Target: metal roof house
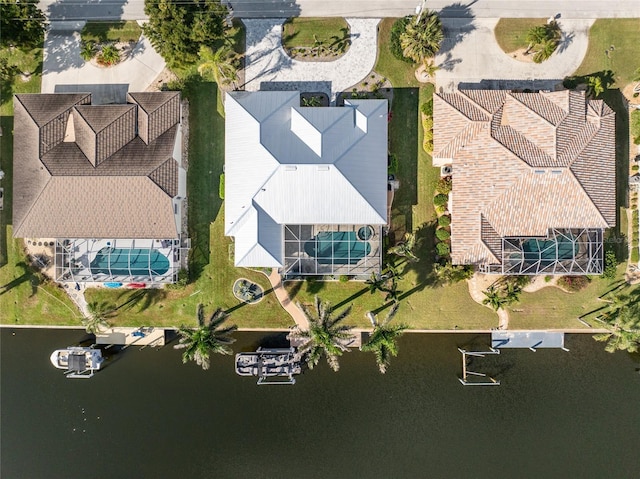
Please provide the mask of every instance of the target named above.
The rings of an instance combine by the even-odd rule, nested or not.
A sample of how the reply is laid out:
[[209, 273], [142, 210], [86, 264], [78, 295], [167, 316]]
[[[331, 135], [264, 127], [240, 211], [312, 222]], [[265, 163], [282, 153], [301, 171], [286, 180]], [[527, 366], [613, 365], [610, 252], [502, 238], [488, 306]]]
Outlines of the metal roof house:
[[451, 201], [451, 255], [453, 264], [474, 264], [482, 272], [504, 274], [601, 274], [603, 269], [603, 233], [616, 224], [615, 114], [603, 101], [586, 99], [583, 92], [566, 91], [526, 93], [490, 90], [466, 90], [453, 93], [434, 95], [434, 166], [452, 165], [453, 187]]
[[234, 237], [235, 245], [234, 261], [236, 266], [278, 268], [284, 276], [315, 275], [368, 275], [381, 269], [381, 229], [387, 222], [387, 100], [347, 100], [343, 107], [301, 107], [299, 92], [284, 91], [230, 92], [225, 101], [226, 128], [225, 140], [225, 234]]
[[55, 238], [55, 273], [57, 281], [108, 282], [127, 281], [172, 283], [177, 269], [181, 234], [181, 198], [186, 194], [186, 174], [181, 165], [181, 109], [179, 92], [155, 92], [151, 93], [128, 93], [126, 104], [108, 105], [92, 105], [89, 93], [21, 94], [14, 97], [14, 178], [13, 236], [21, 238]]

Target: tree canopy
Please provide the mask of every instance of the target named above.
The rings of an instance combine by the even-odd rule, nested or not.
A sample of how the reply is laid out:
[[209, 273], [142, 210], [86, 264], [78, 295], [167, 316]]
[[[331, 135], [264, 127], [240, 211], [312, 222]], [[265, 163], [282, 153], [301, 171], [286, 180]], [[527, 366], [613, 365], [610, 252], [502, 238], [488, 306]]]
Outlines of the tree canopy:
[[38, 7], [38, 2], [33, 0], [24, 0], [19, 2], [16, 0], [0, 0], [0, 43], [4, 45], [12, 45], [30, 48], [42, 46], [44, 38], [45, 24], [46, 17]]
[[413, 21], [414, 17], [406, 24], [406, 28], [399, 38], [404, 57], [411, 59], [416, 63], [426, 63], [428, 59], [432, 58], [439, 50], [444, 37], [442, 24], [439, 18], [435, 12], [426, 10]]
[[149, 21], [143, 28], [144, 33], [158, 52], [162, 55], [169, 66], [173, 67], [197, 62], [201, 46], [210, 47], [223, 37], [225, 30], [225, 18], [228, 13], [227, 7], [223, 6], [218, 0], [145, 0], [145, 12], [149, 17]]

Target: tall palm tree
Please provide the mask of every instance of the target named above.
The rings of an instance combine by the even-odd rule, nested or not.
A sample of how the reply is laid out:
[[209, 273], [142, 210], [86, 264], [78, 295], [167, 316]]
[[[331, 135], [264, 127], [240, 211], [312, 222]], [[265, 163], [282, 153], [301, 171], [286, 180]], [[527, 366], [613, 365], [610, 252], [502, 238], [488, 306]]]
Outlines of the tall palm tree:
[[417, 22], [411, 21], [407, 23], [405, 31], [400, 34], [400, 44], [404, 57], [411, 59], [416, 63], [425, 63], [427, 59], [432, 58], [437, 53], [444, 38], [442, 24], [437, 14], [433, 11], [424, 11], [419, 18]]
[[547, 31], [544, 25], [535, 26], [528, 30], [526, 37], [526, 39], [529, 44], [527, 48], [526, 53], [530, 52], [532, 48], [544, 42], [547, 38]]
[[512, 304], [518, 302], [520, 294], [522, 291], [522, 287], [513, 280], [510, 280], [506, 282], [504, 289], [504, 298], [507, 304]]
[[327, 302], [322, 302], [316, 295], [313, 310], [311, 310], [305, 305], [298, 303], [298, 307], [303, 311], [309, 323], [309, 329], [302, 329], [297, 325], [290, 334], [291, 339], [302, 341], [302, 344], [299, 348], [299, 352], [307, 355], [306, 360], [311, 370], [317, 364], [324, 353], [330, 367], [335, 371], [339, 370], [338, 358], [348, 349], [346, 343], [354, 337], [350, 332], [353, 327], [339, 324], [348, 316], [351, 310], [351, 305], [334, 317], [331, 305]]
[[593, 337], [596, 341], [606, 342], [605, 351], [612, 353], [618, 350], [625, 350], [631, 353], [639, 352], [640, 348], [640, 309], [636, 306], [623, 305], [618, 308], [606, 314], [599, 320], [609, 332], [593, 335]]
[[219, 85], [224, 85], [237, 80], [237, 70], [238, 56], [227, 43], [214, 51], [210, 47], [202, 46], [200, 48], [199, 55], [201, 62], [198, 68], [198, 73], [202, 76], [212, 75], [215, 82]]
[[485, 291], [482, 293], [487, 297], [483, 300], [483, 304], [492, 306], [490, 307], [496, 311], [497, 311], [505, 306], [509, 303], [508, 299], [504, 296], [503, 292], [493, 284]]
[[384, 320], [381, 323], [372, 312], [367, 313], [367, 316], [370, 320], [374, 329], [371, 334], [367, 343], [362, 346], [361, 350], [367, 352], [374, 352], [377, 364], [381, 373], [384, 374], [388, 368], [391, 356], [396, 357], [398, 353], [398, 349], [397, 340], [409, 326], [402, 324], [391, 326], [389, 324], [395, 316], [399, 308], [399, 304], [395, 303], [390, 310]]
[[86, 332], [90, 334], [96, 334], [102, 332], [111, 326], [108, 320], [112, 318], [116, 315], [116, 310], [115, 306], [107, 302], [100, 303], [96, 301], [87, 304], [87, 308], [89, 312], [89, 316], [84, 318], [82, 321], [83, 326], [85, 326]]
[[402, 242], [395, 246], [388, 249], [388, 253], [407, 258], [410, 262], [416, 262], [420, 259], [415, 255], [413, 251], [416, 245], [416, 237], [414, 233], [406, 233]]
[[424, 62], [424, 71], [427, 76], [432, 77], [433, 77], [438, 70], [440, 70], [440, 66], [438, 66], [433, 60], [429, 60]]
[[180, 335], [179, 343], [173, 347], [176, 349], [185, 349], [182, 355], [182, 362], [186, 363], [191, 360], [202, 367], [203, 370], [207, 370], [210, 365], [210, 354], [215, 353], [228, 355], [233, 353], [229, 346], [236, 341], [230, 337], [231, 333], [237, 330], [237, 325], [222, 327], [229, 315], [220, 308], [216, 309], [207, 321], [205, 320], [203, 304], [199, 304], [197, 311], [198, 327], [194, 329], [181, 326], [178, 331]]
[[536, 63], [541, 63], [549, 58], [555, 51], [557, 47], [557, 42], [552, 40], [546, 40], [541, 46], [540, 50], [535, 53], [532, 60]]

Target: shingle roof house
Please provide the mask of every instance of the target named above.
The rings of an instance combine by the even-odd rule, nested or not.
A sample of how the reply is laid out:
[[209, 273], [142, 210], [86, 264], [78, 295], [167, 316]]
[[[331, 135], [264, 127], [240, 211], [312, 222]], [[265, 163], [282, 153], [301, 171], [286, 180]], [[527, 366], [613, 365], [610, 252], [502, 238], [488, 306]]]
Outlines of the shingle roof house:
[[616, 223], [615, 147], [615, 114], [603, 101], [586, 99], [583, 92], [566, 91], [529, 93], [481, 90], [467, 90], [434, 96], [434, 166], [451, 164], [453, 173], [451, 252], [453, 264], [473, 264], [485, 272], [512, 274], [598, 274], [602, 272], [603, 231]]
[[110, 239], [139, 240], [134, 247], [157, 240], [177, 239], [181, 232], [177, 213], [179, 206], [178, 195], [180, 170], [180, 95], [174, 91], [148, 93], [128, 93], [127, 104], [111, 105], [91, 105], [91, 94], [19, 94], [14, 99], [14, 184], [13, 233], [15, 237], [64, 239], [67, 246], [73, 241], [84, 239], [95, 241]]
[[225, 103], [226, 128], [225, 187], [225, 234], [235, 238], [235, 265], [241, 266], [281, 268], [284, 275], [313, 274], [367, 274], [380, 268], [380, 241], [381, 226], [387, 223], [387, 100], [348, 100], [343, 107], [301, 107], [299, 92], [260, 91], [256, 92], [233, 92], [227, 95]]

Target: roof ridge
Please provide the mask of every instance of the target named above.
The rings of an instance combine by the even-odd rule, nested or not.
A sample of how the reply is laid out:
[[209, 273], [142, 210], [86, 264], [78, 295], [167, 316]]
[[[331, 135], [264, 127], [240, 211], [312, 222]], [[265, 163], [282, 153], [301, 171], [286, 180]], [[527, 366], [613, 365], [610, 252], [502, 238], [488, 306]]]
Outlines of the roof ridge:
[[358, 195], [358, 197], [362, 199], [370, 208], [373, 211], [378, 215], [382, 223], [386, 223], [388, 220], [383, 218], [379, 213], [375, 207], [367, 200], [353, 184], [336, 165], [336, 169], [342, 177]]

